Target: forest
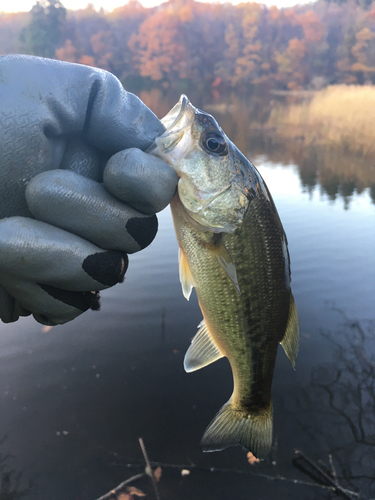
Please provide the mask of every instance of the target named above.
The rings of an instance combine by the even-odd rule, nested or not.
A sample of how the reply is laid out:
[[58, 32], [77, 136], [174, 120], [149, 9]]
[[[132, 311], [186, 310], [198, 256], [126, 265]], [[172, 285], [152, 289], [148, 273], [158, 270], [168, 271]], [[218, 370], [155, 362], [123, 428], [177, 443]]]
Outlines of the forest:
[[132, 0], [111, 12], [97, 11], [90, 4], [83, 10], [67, 10], [59, 0], [39, 0], [29, 12], [0, 13], [0, 54], [23, 53], [32, 54], [95, 66], [113, 72], [129, 90], [138, 91], [156, 89], [164, 91], [188, 92], [192, 89], [211, 94], [213, 101], [224, 93], [234, 91], [239, 95], [247, 95], [262, 90], [282, 91], [317, 90], [333, 84], [375, 84], [375, 4], [351, 0], [339, 3], [322, 0], [302, 6], [280, 9], [250, 2], [233, 5], [229, 3], [207, 3], [190, 0], [170, 0], [154, 8], [145, 8], [136, 0]]

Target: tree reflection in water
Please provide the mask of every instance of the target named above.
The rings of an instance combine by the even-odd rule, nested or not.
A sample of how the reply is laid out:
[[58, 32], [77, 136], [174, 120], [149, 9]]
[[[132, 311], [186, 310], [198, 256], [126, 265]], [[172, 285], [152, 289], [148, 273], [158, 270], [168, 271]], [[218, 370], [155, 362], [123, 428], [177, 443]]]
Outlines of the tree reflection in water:
[[329, 464], [323, 465], [320, 457], [331, 455], [339, 482], [344, 487], [359, 493], [361, 498], [374, 498], [375, 492], [375, 321], [352, 321], [339, 311], [344, 320], [338, 332], [321, 332], [322, 336], [328, 341], [333, 348], [334, 352], [332, 361], [320, 365], [312, 370], [310, 386], [298, 398], [297, 404], [301, 411], [305, 410], [308, 416], [302, 425], [304, 430], [311, 440], [310, 449], [315, 451], [310, 454], [328, 470], [332, 469]]
[[[362, 156], [358, 153], [351, 153], [343, 148], [330, 148], [311, 140], [307, 144], [301, 128], [301, 135], [293, 136], [288, 140], [285, 136], [278, 135], [276, 128], [269, 124], [269, 118], [273, 109], [281, 103], [286, 104], [295, 104], [297, 97], [277, 97], [266, 92], [258, 92], [248, 99], [244, 99], [233, 93], [222, 98], [220, 102], [213, 103], [211, 94], [204, 95], [199, 91], [191, 91], [188, 97], [196, 107], [203, 109], [214, 116], [227, 135], [248, 158], [253, 161], [258, 154], [266, 154], [271, 161], [285, 163], [295, 163], [298, 167], [302, 186], [310, 193], [319, 185], [321, 190], [331, 200], [343, 198], [345, 208], [349, 208], [351, 198], [354, 192], [361, 193], [368, 188], [371, 199], [375, 204], [375, 170], [373, 158]], [[178, 94], [164, 94], [158, 88], [153, 90], [140, 92], [139, 97], [161, 119], [175, 104], [179, 98]]]
[[[34, 487], [32, 479], [27, 482], [27, 486], [24, 485], [23, 475], [23, 471], [16, 472], [18, 471], [8, 468], [9, 460], [15, 457], [8, 453], [4, 455], [0, 452], [0, 500], [17, 500], [25, 497], [33, 491]], [[0, 446], [1, 448], [6, 440], [6, 436], [0, 440]]]

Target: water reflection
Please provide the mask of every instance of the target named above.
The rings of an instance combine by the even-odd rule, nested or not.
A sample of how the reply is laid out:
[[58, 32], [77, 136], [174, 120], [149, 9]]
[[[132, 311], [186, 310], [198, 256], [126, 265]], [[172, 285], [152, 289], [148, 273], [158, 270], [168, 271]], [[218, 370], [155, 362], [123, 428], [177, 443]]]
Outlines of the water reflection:
[[267, 135], [267, 133], [257, 131], [250, 139], [247, 153], [250, 157], [258, 152], [262, 151], [266, 153], [270, 160], [285, 163], [295, 163], [298, 167], [298, 171], [302, 186], [307, 192], [311, 192], [318, 187], [332, 201], [341, 198], [344, 202], [344, 207], [348, 210], [353, 194], [362, 194], [367, 188], [373, 203], [375, 203], [375, 170], [373, 162], [367, 159], [352, 155], [326, 150], [319, 146], [304, 146], [303, 144], [288, 142], [282, 142], [277, 136]]
[[[188, 96], [195, 106], [199, 107], [214, 115], [217, 120], [226, 133], [242, 152], [252, 159], [259, 154], [267, 154], [270, 160], [276, 163], [293, 163], [297, 165], [303, 187], [308, 191], [312, 190], [319, 185], [322, 192], [327, 195], [330, 200], [343, 199], [345, 208], [349, 208], [351, 198], [354, 193], [362, 193], [365, 189], [369, 189], [371, 199], [375, 204], [375, 165], [373, 160], [352, 154], [345, 150], [339, 152], [327, 149], [317, 144], [305, 144], [303, 135], [291, 140], [281, 139], [276, 133], [274, 128], [267, 126], [267, 121], [273, 107], [278, 103], [277, 98], [266, 93], [261, 93], [250, 99], [244, 100], [233, 94], [227, 97], [223, 102], [212, 103], [204, 101], [204, 96]], [[163, 117], [177, 101], [178, 96], [164, 96], [160, 90], [155, 89], [149, 92], [141, 92], [140, 97], [159, 117]]]
[[292, 407], [298, 412], [300, 424], [305, 434], [310, 437], [310, 442], [305, 445], [313, 454], [324, 470], [331, 470], [330, 464], [326, 460], [331, 455], [337, 477], [342, 486], [360, 494], [361, 498], [372, 498], [375, 493], [375, 373], [375, 321], [364, 321], [352, 320], [345, 316], [343, 312], [338, 311], [343, 320], [340, 329], [336, 331], [322, 331], [321, 336], [333, 351], [331, 361], [319, 364], [312, 369], [310, 385], [295, 398], [290, 395]]
[[[169, 209], [159, 214], [159, 233], [151, 246], [131, 257], [125, 283], [102, 293], [102, 311], [87, 313], [73, 322], [47, 331], [29, 317], [8, 325], [0, 324], [0, 434], [7, 432], [14, 460], [0, 463], [0, 483], [7, 500], [22, 492], [25, 498], [92, 500], [131, 475], [126, 462], [113, 459], [113, 452], [122, 457], [135, 457], [144, 466], [137, 439], [144, 436], [150, 458], [166, 464], [196, 464], [196, 471], [183, 479], [179, 470], [163, 475], [163, 498], [221, 500], [250, 497], [284, 500], [332, 499], [333, 493], [317, 486], [292, 464], [295, 447], [318, 463], [322, 459], [330, 470], [329, 453], [332, 457], [341, 485], [374, 499], [374, 378], [375, 368], [374, 323], [351, 321], [347, 318], [374, 318], [375, 289], [375, 211], [369, 195], [375, 200], [375, 183], [369, 163], [335, 157], [317, 149], [304, 149], [302, 138], [291, 148], [256, 130], [257, 114], [268, 106], [262, 100], [236, 110], [234, 97], [230, 102], [232, 117], [226, 106], [210, 110], [244, 152], [254, 161], [271, 191], [287, 233], [292, 265], [293, 289], [301, 320], [301, 346], [295, 373], [283, 352], [278, 355], [273, 387], [275, 414], [275, 448], [271, 461], [250, 466], [243, 451], [237, 447], [215, 454], [202, 454], [199, 445], [202, 434], [213, 414], [233, 390], [229, 364], [222, 360], [194, 373], [186, 374], [183, 369], [183, 357], [202, 317], [195, 294], [188, 303], [182, 295], [178, 278], [177, 245]], [[34, 494], [26, 483], [16, 483], [17, 473], [8, 474], [11, 467], [25, 471], [26, 477], [37, 477], [38, 489]], [[156, 113], [162, 117], [178, 99], [168, 102], [156, 91]], [[348, 315], [344, 318], [325, 306], [325, 301], [332, 301]], [[210, 473], [212, 469], [238, 469], [242, 474]], [[285, 481], [268, 481], [269, 476], [286, 477]], [[206, 104], [191, 96], [193, 102], [204, 108]]]
[[[34, 485], [33, 480], [29, 479], [26, 486], [25, 483], [22, 471], [17, 471], [13, 469], [9, 469], [9, 462], [11, 462], [14, 457], [9, 453], [4, 454], [0, 452], [0, 500], [15, 500], [26, 497], [26, 496], [34, 491]], [[6, 437], [3, 437], [0, 441], [0, 451], [6, 442]]]

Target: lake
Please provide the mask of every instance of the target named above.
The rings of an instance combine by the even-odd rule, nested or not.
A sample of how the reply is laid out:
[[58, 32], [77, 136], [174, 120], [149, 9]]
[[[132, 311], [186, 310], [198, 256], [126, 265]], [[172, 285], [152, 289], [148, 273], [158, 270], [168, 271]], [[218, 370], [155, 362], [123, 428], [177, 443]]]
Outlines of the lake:
[[[253, 131], [245, 120], [224, 112], [217, 118], [233, 140], [256, 165], [270, 189], [288, 237], [292, 274], [292, 286], [300, 317], [301, 331], [300, 349], [295, 372], [280, 347], [273, 382], [274, 420], [274, 444], [269, 461], [249, 465], [245, 451], [237, 447], [214, 453], [203, 454], [198, 446], [205, 428], [232, 392], [231, 370], [226, 358], [189, 375], [183, 371], [183, 357], [202, 318], [194, 291], [188, 303], [182, 295], [178, 274], [177, 246], [169, 208], [159, 214], [159, 231], [150, 248], [132, 256], [124, 284], [103, 292], [101, 312], [89, 312], [65, 326], [47, 328], [26, 317], [11, 325], [0, 324], [0, 478], [0, 500], [11, 498], [62, 500], [94, 500], [131, 476], [144, 471], [144, 461], [137, 438], [143, 437], [150, 460], [161, 465], [163, 474], [158, 487], [163, 499], [324, 499], [336, 498], [336, 494], [323, 486], [329, 484], [320, 472], [330, 475], [333, 466], [341, 486], [351, 491], [346, 498], [374, 498], [375, 492], [375, 180], [373, 162], [304, 149], [302, 144], [285, 145]], [[133, 484], [155, 499], [151, 486], [143, 479]], [[300, 450], [305, 458], [297, 458], [295, 450]], [[191, 471], [182, 477], [181, 469]]]

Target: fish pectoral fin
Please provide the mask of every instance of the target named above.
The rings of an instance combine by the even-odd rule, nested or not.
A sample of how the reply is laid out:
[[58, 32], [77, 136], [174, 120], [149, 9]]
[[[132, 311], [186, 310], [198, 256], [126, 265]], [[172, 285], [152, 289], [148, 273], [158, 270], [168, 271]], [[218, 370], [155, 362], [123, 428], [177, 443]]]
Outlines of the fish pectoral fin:
[[225, 271], [228, 276], [233, 283], [236, 288], [238, 295], [241, 295], [240, 289], [238, 283], [236, 269], [231, 256], [229, 252], [226, 248], [223, 242], [218, 238], [215, 246], [213, 251], [215, 252], [218, 261], [221, 266]]
[[179, 275], [183, 294], [186, 299], [189, 300], [192, 290], [194, 286], [192, 277], [188, 263], [185, 255], [180, 246], [179, 249]]
[[184, 367], [186, 372], [191, 372], [204, 367], [216, 361], [224, 356], [216, 345], [212, 339], [204, 320], [198, 325], [199, 329], [192, 341], [190, 346], [185, 355], [184, 362]]
[[299, 344], [299, 320], [297, 308], [294, 299], [292, 292], [290, 295], [290, 301], [288, 321], [285, 333], [283, 338], [281, 342], [280, 342], [285, 352], [294, 369], [298, 352]]
[[271, 449], [272, 441], [272, 403], [270, 402], [269, 406], [255, 413], [250, 413], [233, 407], [231, 398], [219, 411], [207, 428], [201, 441], [202, 450], [206, 452], [219, 451], [230, 446], [241, 445], [245, 447], [253, 453], [256, 458], [265, 459], [268, 455]]

